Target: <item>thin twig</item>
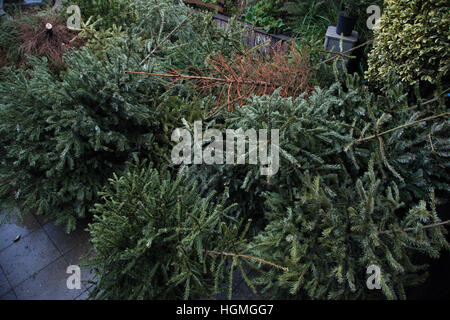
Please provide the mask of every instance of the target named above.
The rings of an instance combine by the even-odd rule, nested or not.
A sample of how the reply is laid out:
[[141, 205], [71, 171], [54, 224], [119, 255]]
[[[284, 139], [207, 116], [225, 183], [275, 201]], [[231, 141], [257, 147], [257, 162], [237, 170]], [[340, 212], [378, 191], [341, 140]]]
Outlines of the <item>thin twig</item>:
[[181, 27], [194, 13], [192, 12], [169, 33], [161, 42], [157, 44], [153, 50], [141, 61], [140, 65], [141, 65], [160, 47], [164, 43]]
[[435, 150], [433, 144], [432, 138], [432, 134], [430, 132], [429, 137], [429, 139], [431, 147], [433, 153], [435, 153]]
[[210, 77], [198, 76], [191, 76], [177, 73], [175, 74], [166, 74], [154, 73], [142, 72], [130, 71], [126, 70], [125, 73], [146, 75], [170, 78], [179, 78], [183, 80], [196, 80], [213, 81], [225, 83], [231, 83], [250, 84], [260, 86], [264, 86], [277, 87], [280, 85], [273, 83], [269, 83], [262, 81], [243, 80], [235, 79], [227, 79]]
[[[440, 99], [443, 95], [447, 95], [449, 93], [450, 89], [450, 88], [447, 88], [447, 89], [443, 91], [438, 95], [434, 98], [424, 102], [420, 104], [420, 106], [424, 106], [434, 102]], [[408, 109], [413, 109], [419, 107], [419, 104], [409, 107]]]
[[205, 252], [208, 254], [212, 254], [226, 256], [230, 256], [235, 257], [235, 256], [244, 258], [259, 262], [265, 264], [269, 265], [274, 267], [285, 271], [287, 272], [290, 270], [286, 267], [284, 267], [273, 263], [262, 259], [246, 255], [223, 252], [212, 251], [206, 250]]
[[386, 160], [384, 152], [383, 143], [383, 141], [379, 135], [377, 136], [378, 138], [380, 150], [380, 153], [383, 161], [385, 161]]
[[[377, 232], [380, 234], [386, 234], [398, 232], [410, 232], [415, 230], [417, 228], [405, 228], [407, 229], [392, 230], [388, 230]], [[450, 224], [450, 220], [449, 220], [442, 222], [425, 226], [421, 226], [420, 229], [427, 229], [436, 227], [444, 225]]]
[[358, 139], [355, 143], [359, 143], [375, 139], [381, 136], [395, 131], [401, 129], [409, 127], [417, 124], [423, 122], [432, 120], [443, 117], [447, 117], [450, 116], [450, 112], [446, 112], [441, 114], [432, 116], [422, 119], [411, 122], [383, 132], [381, 133], [366, 137]]
[[242, 100], [245, 98], [243, 97], [238, 97], [234, 99], [218, 107], [217, 107], [210, 112], [205, 120], [211, 119], [213, 117], [218, 114], [220, 110], [240, 100]]

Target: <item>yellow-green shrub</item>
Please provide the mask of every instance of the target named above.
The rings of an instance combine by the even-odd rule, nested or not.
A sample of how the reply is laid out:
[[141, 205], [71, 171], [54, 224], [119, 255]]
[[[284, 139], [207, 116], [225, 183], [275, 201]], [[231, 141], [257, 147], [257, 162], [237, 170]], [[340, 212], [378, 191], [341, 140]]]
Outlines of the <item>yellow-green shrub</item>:
[[387, 80], [390, 72], [395, 71], [404, 83], [414, 84], [420, 81], [424, 81], [434, 84], [438, 78], [443, 77], [448, 74], [449, 64], [449, 54], [448, 45], [450, 38], [449, 28], [450, 22], [449, 4], [447, 0], [385, 0], [384, 13], [380, 21], [380, 28], [375, 31], [375, 40], [374, 47], [369, 56], [369, 68], [365, 75], [372, 83]]

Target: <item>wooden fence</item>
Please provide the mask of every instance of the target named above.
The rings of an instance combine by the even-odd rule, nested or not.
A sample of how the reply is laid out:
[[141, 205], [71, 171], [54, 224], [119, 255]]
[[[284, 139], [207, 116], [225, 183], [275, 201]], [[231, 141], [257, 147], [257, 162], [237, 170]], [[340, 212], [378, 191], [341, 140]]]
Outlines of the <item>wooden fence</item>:
[[[241, 21], [239, 21], [243, 27], [247, 30], [244, 36], [245, 40], [250, 47], [256, 46], [262, 43], [269, 42], [269, 47], [273, 47], [273, 46], [281, 41], [282, 43], [282, 50], [285, 50], [287, 46], [287, 42], [291, 41], [293, 39], [284, 35], [280, 35], [270, 34], [262, 30], [256, 28], [252, 25]], [[220, 28], [227, 29], [230, 19], [231, 18], [221, 14], [214, 14], [213, 18]]]
[[[285, 50], [288, 41], [292, 40], [291, 38], [283, 35], [278, 35], [270, 34], [248, 23], [242, 22], [244, 21], [239, 21], [241, 24], [247, 31], [244, 36], [245, 40], [250, 47], [256, 46], [262, 43], [268, 42], [271, 44], [267, 47], [272, 47], [276, 44], [281, 41], [282, 43], [282, 49]], [[229, 23], [230, 17], [223, 15], [224, 10], [224, 6], [225, 0], [217, 0], [216, 4], [208, 3], [204, 2], [200, 0], [184, 0], [185, 3], [207, 8], [215, 10], [219, 13], [213, 15], [213, 18], [216, 22], [221, 28], [226, 29]]]

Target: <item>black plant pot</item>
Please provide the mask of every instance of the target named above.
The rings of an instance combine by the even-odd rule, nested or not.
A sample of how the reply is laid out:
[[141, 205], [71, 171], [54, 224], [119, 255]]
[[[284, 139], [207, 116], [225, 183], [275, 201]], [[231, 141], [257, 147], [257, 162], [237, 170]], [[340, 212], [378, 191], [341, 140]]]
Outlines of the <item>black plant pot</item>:
[[336, 28], [336, 33], [340, 35], [346, 36], [350, 36], [351, 35], [356, 23], [357, 19], [356, 17], [351, 17], [347, 16], [344, 12], [340, 12], [338, 18], [338, 22]]

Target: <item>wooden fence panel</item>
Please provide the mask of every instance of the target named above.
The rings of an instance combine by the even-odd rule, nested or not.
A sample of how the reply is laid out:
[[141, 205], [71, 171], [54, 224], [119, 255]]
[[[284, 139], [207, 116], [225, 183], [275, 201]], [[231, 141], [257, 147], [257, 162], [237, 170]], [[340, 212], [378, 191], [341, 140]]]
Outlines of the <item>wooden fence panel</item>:
[[[268, 47], [272, 47], [281, 41], [282, 45], [281, 47], [284, 52], [287, 48], [287, 43], [293, 39], [284, 35], [280, 35], [270, 34], [262, 30], [256, 28], [252, 25], [244, 22], [243, 21], [239, 21], [243, 27], [245, 27], [247, 30], [244, 35], [244, 38], [249, 46], [253, 47], [265, 42], [269, 42], [271, 44]], [[228, 26], [230, 18], [221, 14], [214, 14], [213, 18], [220, 28], [226, 29]], [[266, 47], [264, 50], [265, 51], [269, 49]]]

